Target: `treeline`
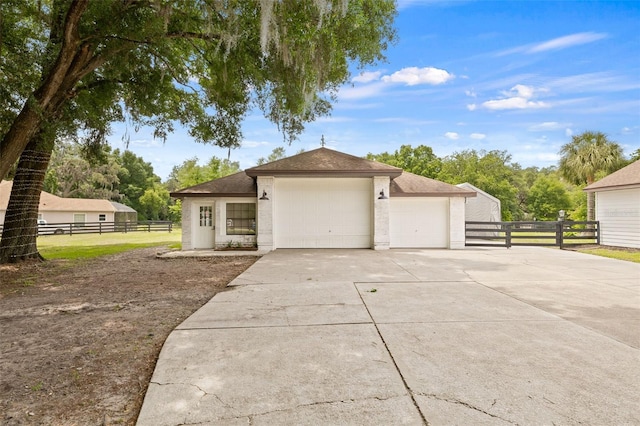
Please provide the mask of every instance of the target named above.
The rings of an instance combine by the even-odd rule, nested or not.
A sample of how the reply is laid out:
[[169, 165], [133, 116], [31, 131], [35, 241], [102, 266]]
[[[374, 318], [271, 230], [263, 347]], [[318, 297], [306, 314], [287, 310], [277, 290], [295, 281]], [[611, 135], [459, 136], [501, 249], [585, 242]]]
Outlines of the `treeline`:
[[[416, 146], [404, 145], [392, 153], [368, 154], [366, 158], [395, 166], [412, 173], [453, 184], [468, 182], [501, 200], [502, 220], [556, 220], [559, 210], [564, 210], [570, 220], [587, 220], [587, 196], [582, 190], [589, 180], [596, 180], [640, 158], [640, 148], [628, 159], [622, 157], [622, 151], [617, 144], [604, 141], [610, 157], [609, 166], [594, 166], [591, 178], [582, 177], [579, 170], [571, 167], [572, 151], [565, 153], [559, 165], [545, 168], [532, 167], [524, 168], [514, 162], [507, 151], [494, 150], [488, 151], [464, 150], [441, 158], [435, 155], [430, 147], [423, 145]], [[169, 178], [164, 182], [154, 172], [152, 165], [130, 151], [113, 150], [108, 146], [98, 153], [85, 151], [80, 144], [59, 143], [54, 151], [45, 179], [44, 190], [61, 197], [82, 198], [100, 198], [120, 202], [135, 209], [140, 220], [171, 220], [177, 222], [181, 220], [181, 207], [178, 201], [171, 199], [170, 192], [231, 174], [240, 170], [239, 163], [213, 157], [203, 165], [194, 157], [173, 168]], [[257, 165], [284, 158], [286, 153], [284, 148], [278, 147], [266, 158], [258, 158]], [[584, 170], [584, 160], [577, 163]], [[572, 141], [564, 147], [575, 147]]]

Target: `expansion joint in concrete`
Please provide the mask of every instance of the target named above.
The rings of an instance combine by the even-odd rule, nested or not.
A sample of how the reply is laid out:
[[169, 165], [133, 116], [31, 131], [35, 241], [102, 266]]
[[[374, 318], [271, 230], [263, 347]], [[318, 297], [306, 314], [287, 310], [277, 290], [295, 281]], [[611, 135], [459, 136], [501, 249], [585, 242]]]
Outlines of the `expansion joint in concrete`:
[[429, 424], [426, 418], [422, 412], [416, 400], [413, 392], [409, 386], [393, 355], [389, 349], [387, 343], [379, 329], [379, 328], [361, 294], [354, 283], [354, 286], [365, 308], [370, 319], [376, 330], [376, 332], [383, 343], [384, 347], [393, 363], [394, 367], [402, 381], [404, 387], [410, 397], [413, 404], [420, 416], [424, 425], [428, 426]]

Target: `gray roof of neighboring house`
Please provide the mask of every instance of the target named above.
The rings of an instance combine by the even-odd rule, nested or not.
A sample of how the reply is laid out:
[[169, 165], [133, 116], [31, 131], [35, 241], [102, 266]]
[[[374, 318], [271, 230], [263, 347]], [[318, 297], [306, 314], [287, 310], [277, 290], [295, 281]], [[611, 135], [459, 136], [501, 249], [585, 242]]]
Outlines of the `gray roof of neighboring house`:
[[605, 191], [623, 189], [628, 189], [640, 187], [640, 160], [638, 160], [584, 188], [586, 192]]
[[402, 169], [325, 148], [321, 148], [306, 152], [259, 166], [228, 176], [176, 191], [170, 194], [173, 198], [196, 197], [257, 197], [256, 176], [298, 176], [321, 177], [358, 177], [389, 176], [391, 180], [390, 189], [390, 196], [397, 197], [476, 197], [476, 192], [425, 177], [402, 171]]

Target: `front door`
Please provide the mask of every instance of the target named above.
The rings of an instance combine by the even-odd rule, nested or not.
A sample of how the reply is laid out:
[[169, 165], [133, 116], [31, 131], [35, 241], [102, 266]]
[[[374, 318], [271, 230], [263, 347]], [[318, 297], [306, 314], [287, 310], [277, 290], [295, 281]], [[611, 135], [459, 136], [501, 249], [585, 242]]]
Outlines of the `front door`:
[[205, 204], [194, 204], [193, 224], [192, 228], [193, 232], [193, 247], [196, 249], [209, 249], [214, 248], [214, 222], [214, 207], [213, 203], [209, 203]]

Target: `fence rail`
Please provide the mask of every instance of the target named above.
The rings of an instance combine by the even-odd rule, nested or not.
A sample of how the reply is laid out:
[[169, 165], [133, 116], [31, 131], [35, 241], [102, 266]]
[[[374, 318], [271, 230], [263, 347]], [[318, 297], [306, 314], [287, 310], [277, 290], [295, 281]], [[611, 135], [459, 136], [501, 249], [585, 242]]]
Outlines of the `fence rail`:
[[[96, 222], [74, 223], [67, 222], [63, 223], [50, 223], [38, 225], [38, 236], [51, 235], [64, 235], [99, 233], [98, 234], [119, 232], [123, 233], [134, 232], [153, 232], [158, 231], [171, 232], [174, 224], [170, 221], [142, 221], [138, 222]], [[1, 235], [4, 227], [0, 224], [0, 233]]]
[[469, 221], [465, 223], [465, 246], [492, 246], [499, 247], [526, 246], [557, 246], [562, 248], [568, 245], [593, 244], [600, 244], [600, 229], [598, 221], [553, 221], [543, 222], [539, 221], [517, 222], [490, 222]]

